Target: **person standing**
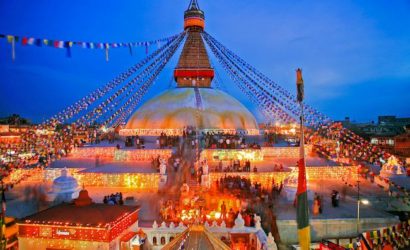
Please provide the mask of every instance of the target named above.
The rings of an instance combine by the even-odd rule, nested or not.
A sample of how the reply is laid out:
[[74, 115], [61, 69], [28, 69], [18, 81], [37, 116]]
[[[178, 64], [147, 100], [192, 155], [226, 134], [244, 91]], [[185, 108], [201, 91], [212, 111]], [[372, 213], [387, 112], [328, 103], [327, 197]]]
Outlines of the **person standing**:
[[224, 200], [221, 206], [221, 219], [226, 220], [226, 214], [227, 210]]
[[319, 202], [318, 197], [315, 197], [313, 205], [313, 215], [315, 215], [315, 216], [319, 214]]
[[331, 195], [332, 205], [334, 207], [336, 207], [336, 192], [337, 191], [333, 190]]
[[339, 192], [336, 191], [335, 196], [335, 206], [338, 207], [339, 205], [340, 196]]
[[319, 194], [317, 197], [319, 209], [319, 213], [322, 214], [323, 213], [323, 209], [322, 198]]

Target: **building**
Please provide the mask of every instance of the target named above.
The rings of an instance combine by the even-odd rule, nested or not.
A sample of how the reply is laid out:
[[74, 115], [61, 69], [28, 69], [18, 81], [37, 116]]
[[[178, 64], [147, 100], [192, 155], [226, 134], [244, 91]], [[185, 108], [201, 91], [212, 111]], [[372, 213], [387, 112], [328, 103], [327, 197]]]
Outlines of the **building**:
[[199, 7], [196, 1], [192, 1], [184, 14], [184, 28], [187, 33], [187, 37], [185, 42], [177, 65], [174, 71], [174, 78], [177, 84], [176, 88], [168, 90], [160, 94], [148, 101], [135, 112], [121, 131], [119, 135], [132, 136], [136, 134], [143, 135], [157, 135], [163, 132], [170, 134], [182, 134], [183, 128], [190, 126], [203, 131], [215, 131], [228, 133], [243, 132], [249, 134], [259, 134], [259, 130], [258, 125], [254, 117], [248, 109], [233, 97], [222, 91], [212, 88], [212, 82], [214, 75], [214, 70], [211, 66], [201, 33], [204, 29], [205, 25], [205, 18], [204, 13]]
[[[394, 154], [402, 155], [406, 150], [402, 147], [405, 147], [406, 135], [406, 126], [410, 125], [410, 118], [398, 118], [395, 116], [379, 116], [377, 123], [373, 122], [361, 123], [352, 122], [348, 116], [344, 120], [340, 121], [345, 127], [351, 130], [357, 134], [369, 140], [371, 144], [375, 145], [387, 152]], [[397, 148], [396, 146], [397, 141], [400, 144]]]
[[406, 164], [410, 166], [410, 125], [407, 125], [406, 128], [406, 132], [402, 134], [395, 137], [394, 140], [394, 153], [401, 157], [405, 159]]
[[410, 118], [398, 118], [395, 116], [378, 116], [378, 124], [381, 125], [390, 125], [394, 126], [405, 127], [406, 125], [410, 125]]
[[[266, 235], [261, 226], [260, 216], [256, 216], [257, 219], [254, 227], [245, 226], [244, 220], [240, 214], [235, 220], [233, 227], [227, 227], [224, 222], [218, 223], [216, 220], [211, 223], [205, 222], [204, 225], [194, 224], [185, 226], [182, 222], [175, 226], [173, 222], [168, 224], [163, 221], [160, 226], [154, 221], [153, 225], [149, 227], [139, 227], [146, 233], [146, 239], [144, 245], [145, 248], [155, 250], [163, 249], [167, 250], [176, 249], [199, 249], [195, 247], [200, 245], [202, 249], [215, 249], [256, 250], [261, 249], [276, 250], [277, 246], [271, 233]], [[181, 248], [182, 244], [185, 247]]]
[[137, 224], [139, 207], [135, 206], [128, 206], [101, 204], [93, 203], [86, 190], [81, 190], [78, 198], [72, 203], [64, 203], [47, 209], [25, 218], [18, 223], [19, 229], [18, 241], [19, 249], [54, 250], [83, 249], [113, 250], [132, 249], [132, 245], [139, 245], [139, 241], [135, 242], [137, 238], [136, 228]]
[[9, 145], [20, 144], [21, 142], [21, 135], [29, 129], [29, 126], [27, 125], [0, 125], [0, 144], [3, 145]]

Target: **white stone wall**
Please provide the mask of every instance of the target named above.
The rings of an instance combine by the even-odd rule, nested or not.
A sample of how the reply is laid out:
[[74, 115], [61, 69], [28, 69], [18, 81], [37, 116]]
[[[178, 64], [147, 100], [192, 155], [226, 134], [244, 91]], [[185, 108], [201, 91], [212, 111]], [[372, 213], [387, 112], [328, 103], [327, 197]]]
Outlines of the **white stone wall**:
[[[310, 220], [311, 230], [311, 237], [312, 241], [319, 241], [323, 239], [330, 238], [347, 238], [356, 236], [357, 232], [357, 224], [355, 218], [348, 219], [318, 219]], [[296, 220], [277, 220], [277, 223], [281, 239], [281, 241], [287, 244], [293, 244], [297, 243], [297, 227]], [[361, 219], [361, 231], [367, 231], [374, 230], [381, 227], [391, 226], [395, 225], [399, 222], [398, 218], [392, 217], [390, 218], [365, 218]]]

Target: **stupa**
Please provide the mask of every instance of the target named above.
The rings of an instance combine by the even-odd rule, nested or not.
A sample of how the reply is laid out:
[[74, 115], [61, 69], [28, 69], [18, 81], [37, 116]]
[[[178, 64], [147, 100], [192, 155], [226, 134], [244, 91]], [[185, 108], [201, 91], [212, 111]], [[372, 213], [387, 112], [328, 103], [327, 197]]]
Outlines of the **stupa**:
[[215, 131], [229, 133], [233, 133], [240, 132], [248, 134], [259, 134], [258, 126], [254, 117], [248, 109], [233, 97], [222, 91], [212, 88], [212, 81], [215, 75], [214, 70], [211, 66], [204, 42], [201, 34], [205, 27], [205, 19], [204, 12], [200, 9], [196, 0], [192, 0], [188, 8], [184, 13], [184, 28], [187, 33], [187, 37], [185, 42], [177, 65], [174, 71], [174, 78], [177, 83], [177, 87], [166, 91], [156, 96], [148, 101], [137, 110], [131, 117], [125, 126], [120, 132], [120, 135], [157, 135], [163, 132], [170, 134], [182, 134], [184, 127], [190, 126], [202, 131]]
[[66, 168], [65, 168], [61, 170], [61, 176], [57, 177], [53, 182], [52, 187], [52, 191], [48, 193], [47, 198], [48, 200], [56, 203], [67, 202], [71, 202], [73, 198], [74, 197], [78, 196], [78, 193], [79, 189], [77, 180], [73, 177], [68, 175], [67, 170]]

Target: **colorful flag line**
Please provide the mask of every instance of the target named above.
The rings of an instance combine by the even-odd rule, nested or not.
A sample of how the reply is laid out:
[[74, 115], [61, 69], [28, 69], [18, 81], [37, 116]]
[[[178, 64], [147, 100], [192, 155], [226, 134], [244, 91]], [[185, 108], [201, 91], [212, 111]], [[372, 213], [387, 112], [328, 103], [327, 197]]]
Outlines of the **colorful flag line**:
[[148, 54], [148, 47], [156, 44], [159, 46], [163, 42], [168, 42], [176, 38], [179, 34], [170, 37], [153, 40], [149, 41], [129, 42], [84, 42], [80, 41], [60, 40], [51, 39], [43, 38], [37, 38], [25, 36], [10, 35], [4, 34], [0, 34], [0, 38], [6, 38], [8, 42], [12, 44], [12, 56], [13, 62], [15, 59], [15, 44], [20, 43], [24, 46], [28, 46], [28, 45], [40, 47], [51, 47], [63, 49], [66, 49], [67, 53], [67, 57], [71, 57], [71, 48], [74, 46], [85, 49], [104, 49], [106, 52], [106, 59], [108, 62], [108, 49], [115, 48], [129, 48], [130, 54], [132, 54], [132, 47], [145, 47]]
[[131, 42], [80, 42], [65, 40], [57, 40], [42, 38], [37, 38], [25, 36], [21, 36], [0, 34], [0, 38], [7, 38], [7, 40], [10, 44], [13, 40], [16, 42], [21, 42], [22, 45], [34, 45], [39, 47], [46, 46], [58, 48], [63, 48], [72, 47], [76, 45], [81, 48], [94, 49], [116, 48], [125, 47], [129, 47], [148, 46], [156, 44], [163, 42], [168, 42], [179, 35], [175, 35], [170, 37], [149, 41]]

